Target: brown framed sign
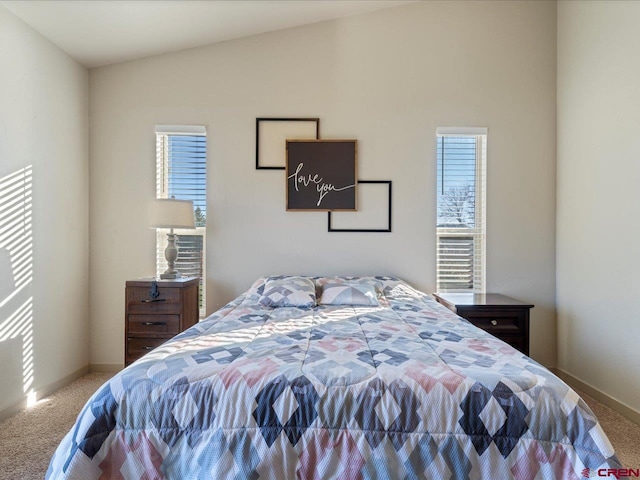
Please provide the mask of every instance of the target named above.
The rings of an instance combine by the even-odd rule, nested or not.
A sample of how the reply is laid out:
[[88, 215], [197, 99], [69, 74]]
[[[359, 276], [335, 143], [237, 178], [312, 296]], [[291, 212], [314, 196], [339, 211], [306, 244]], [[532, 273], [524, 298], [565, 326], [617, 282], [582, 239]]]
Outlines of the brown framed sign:
[[357, 165], [357, 140], [286, 140], [286, 211], [306, 210], [319, 211], [356, 211]]

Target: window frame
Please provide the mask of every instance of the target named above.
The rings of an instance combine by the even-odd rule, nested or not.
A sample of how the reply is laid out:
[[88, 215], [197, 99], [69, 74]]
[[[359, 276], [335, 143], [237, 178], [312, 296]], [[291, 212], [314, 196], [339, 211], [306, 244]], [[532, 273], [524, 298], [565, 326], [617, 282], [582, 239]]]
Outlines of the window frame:
[[[436, 220], [436, 289], [440, 292], [462, 292], [485, 293], [486, 289], [486, 179], [487, 157], [487, 129], [480, 127], [465, 128], [447, 127], [439, 127], [436, 131], [436, 139], [439, 143], [442, 137], [472, 137], [476, 139], [475, 152], [474, 195], [474, 227], [439, 227]], [[471, 239], [473, 245], [471, 278], [472, 288], [445, 287], [445, 283], [440, 254], [444, 238]], [[438, 169], [441, 161], [436, 147], [436, 179], [439, 183], [441, 179]], [[439, 218], [439, 203], [437, 199], [436, 204], [436, 219]]]
[[[160, 125], [155, 127], [156, 149], [156, 199], [169, 198], [169, 141], [169, 136], [198, 136], [207, 137], [206, 127], [194, 125]], [[178, 248], [180, 248], [180, 238], [186, 236], [202, 236], [202, 252], [201, 265], [199, 314], [201, 319], [206, 316], [206, 219], [203, 226], [197, 226], [195, 230], [187, 229], [174, 229], [174, 233], [178, 235]], [[170, 229], [157, 229], [156, 238], [156, 273], [158, 277], [167, 267], [164, 253], [167, 243], [167, 234]], [[207, 153], [208, 145], [205, 145], [205, 166]], [[205, 186], [207, 173], [205, 169]]]

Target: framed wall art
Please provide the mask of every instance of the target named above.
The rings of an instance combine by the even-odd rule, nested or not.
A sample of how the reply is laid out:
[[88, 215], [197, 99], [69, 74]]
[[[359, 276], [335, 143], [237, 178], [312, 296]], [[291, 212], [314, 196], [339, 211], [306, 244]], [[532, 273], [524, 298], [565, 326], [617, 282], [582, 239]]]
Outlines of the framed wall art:
[[256, 118], [256, 169], [271, 170], [285, 170], [285, 143], [287, 139], [320, 139], [319, 122], [319, 118]]
[[357, 140], [293, 140], [286, 140], [286, 211], [338, 211], [342, 210], [351, 211], [356, 211], [357, 167]]
[[328, 232], [391, 232], [392, 222], [392, 180], [358, 180], [358, 212], [336, 213], [328, 212]]

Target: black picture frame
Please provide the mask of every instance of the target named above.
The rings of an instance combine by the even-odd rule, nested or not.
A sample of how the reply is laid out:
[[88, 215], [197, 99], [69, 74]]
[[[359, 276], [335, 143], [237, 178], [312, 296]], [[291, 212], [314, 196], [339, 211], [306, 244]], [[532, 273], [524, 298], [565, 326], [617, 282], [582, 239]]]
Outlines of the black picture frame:
[[[260, 165], [260, 124], [264, 122], [311, 122], [315, 123], [315, 139], [320, 139], [320, 119], [317, 117], [261, 117], [256, 119], [256, 170], [285, 170], [286, 166]], [[284, 158], [284, 150], [285, 146], [283, 143], [283, 160]]]
[[286, 211], [357, 211], [357, 139], [324, 139], [322, 140], [286, 140]]
[[392, 232], [392, 181], [388, 180], [358, 180], [358, 184], [388, 184], [388, 204], [387, 229], [337, 229], [332, 227], [332, 212], [328, 211], [328, 232], [354, 232], [377, 233], [388, 233]]

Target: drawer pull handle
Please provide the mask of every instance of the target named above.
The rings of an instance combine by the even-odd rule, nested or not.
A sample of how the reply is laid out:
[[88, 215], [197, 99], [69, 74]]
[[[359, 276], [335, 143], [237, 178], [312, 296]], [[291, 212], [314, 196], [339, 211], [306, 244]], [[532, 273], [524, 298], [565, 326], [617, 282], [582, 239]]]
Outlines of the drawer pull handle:
[[491, 325], [496, 326], [498, 325], [498, 321], [496, 320], [491, 320]]
[[152, 346], [147, 346], [143, 347], [143, 350], [152, 350], [155, 348]]
[[142, 325], [149, 326], [157, 326], [166, 325], [166, 322], [142, 322]]
[[140, 302], [145, 303], [161, 302], [166, 300], [158, 298], [156, 299], [145, 299]]

